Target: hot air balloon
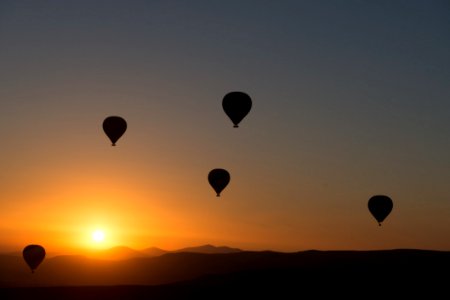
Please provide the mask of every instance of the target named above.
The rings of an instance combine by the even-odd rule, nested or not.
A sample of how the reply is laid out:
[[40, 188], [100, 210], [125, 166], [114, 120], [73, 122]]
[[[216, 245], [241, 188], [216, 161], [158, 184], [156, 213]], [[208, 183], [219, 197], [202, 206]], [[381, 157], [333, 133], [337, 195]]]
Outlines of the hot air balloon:
[[38, 245], [27, 245], [23, 250], [23, 257], [25, 261], [30, 268], [33, 274], [35, 269], [39, 266], [44, 259], [46, 254], [45, 250], [42, 246]]
[[220, 197], [220, 194], [225, 187], [227, 186], [230, 181], [230, 174], [224, 169], [214, 169], [209, 172], [208, 176], [208, 180], [210, 184], [213, 188], [217, 194], [217, 197]]
[[117, 141], [125, 132], [127, 128], [127, 124], [125, 120], [122, 118], [118, 116], [108, 116], [103, 122], [103, 129], [106, 134], [111, 141], [112, 142], [112, 146], [115, 146]]
[[227, 115], [233, 123], [235, 128], [237, 128], [239, 124], [242, 120], [249, 112], [252, 106], [252, 102], [251, 98], [247, 94], [243, 92], [239, 92], [235, 91], [236, 92], [231, 92], [225, 95], [223, 99], [222, 104], [224, 110]]
[[391, 212], [393, 207], [393, 203], [391, 199], [387, 196], [383, 195], [376, 195], [372, 197], [371, 197], [368, 202], [368, 206], [369, 210], [378, 222], [380, 227], [382, 225], [381, 224], [384, 220], [390, 213]]

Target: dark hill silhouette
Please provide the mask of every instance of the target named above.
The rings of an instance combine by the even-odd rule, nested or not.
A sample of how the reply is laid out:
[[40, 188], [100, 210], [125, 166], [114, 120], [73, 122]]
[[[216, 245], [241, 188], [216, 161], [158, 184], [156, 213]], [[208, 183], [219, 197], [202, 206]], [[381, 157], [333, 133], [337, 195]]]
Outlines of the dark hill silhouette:
[[194, 253], [213, 254], [218, 254], [231, 253], [242, 252], [242, 250], [237, 248], [232, 248], [225, 246], [219, 246], [219, 247], [208, 244], [206, 245], [195, 247], [188, 247], [173, 251], [171, 251], [176, 253], [185, 252]]
[[[212, 254], [241, 252], [242, 250], [237, 248], [233, 248], [225, 246], [219, 246], [219, 247], [212, 245], [209, 244], [205, 245], [190, 247], [174, 250], [166, 250], [159, 248], [155, 247], [151, 247], [140, 250], [133, 249], [125, 246], [118, 246], [106, 249], [90, 250], [87, 256], [93, 258], [115, 260], [120, 260], [140, 257], [144, 257], [149, 256], [149, 257], [160, 256], [167, 253], [177, 253], [184, 252]], [[15, 252], [0, 253], [0, 255], [7, 255], [18, 256], [22, 257], [22, 251], [13, 251]], [[46, 256], [47, 258], [57, 256], [62, 254], [53, 252], [49, 252]]]
[[154, 257], [155, 256], [160, 256], [169, 252], [170, 251], [165, 250], [155, 247], [149, 247], [151, 248], [147, 248], [140, 251], [143, 253], [144, 253], [148, 256]]
[[0, 285], [4, 287], [60, 286], [143, 285], [177, 285], [182, 290], [195, 292], [196, 288], [233, 290], [239, 288], [249, 291], [254, 289], [258, 291], [278, 289], [287, 290], [297, 289], [301, 286], [303, 290], [313, 291], [315, 286], [319, 294], [335, 289], [342, 292], [351, 290], [352, 287], [384, 289], [390, 287], [396, 290], [405, 288], [404, 282], [411, 285], [410, 289], [426, 287], [435, 290], [447, 284], [450, 267], [450, 252], [411, 250], [391, 250], [387, 251], [309, 251], [293, 253], [282, 253], [266, 251], [260, 252], [242, 252], [219, 254], [183, 253], [168, 253], [158, 257], [137, 258], [119, 261], [112, 261], [92, 259], [84, 256], [60, 256], [48, 259], [32, 274], [20, 257], [8, 255], [0, 255]]
[[183, 252], [196, 253], [212, 254], [229, 253], [234, 253], [243, 251], [237, 248], [232, 248], [224, 246], [217, 247], [212, 245], [204, 245], [200, 246], [194, 247], [189, 247], [171, 251], [165, 250], [159, 248], [153, 247], [147, 248], [139, 251], [128, 247], [123, 246], [119, 246], [107, 249], [91, 251], [88, 256], [88, 257], [92, 258], [110, 260], [122, 260], [135, 258], [160, 256], [164, 254], [171, 253], [179, 253]]
[[139, 251], [149, 256], [160, 256], [167, 253], [178, 253], [185, 252], [194, 253], [215, 254], [228, 253], [232, 253], [241, 252], [242, 250], [237, 248], [233, 248], [225, 246], [216, 246], [208, 244], [204, 245], [192, 247], [188, 247], [176, 250], [171, 251], [162, 249], [155, 247], [150, 247]]

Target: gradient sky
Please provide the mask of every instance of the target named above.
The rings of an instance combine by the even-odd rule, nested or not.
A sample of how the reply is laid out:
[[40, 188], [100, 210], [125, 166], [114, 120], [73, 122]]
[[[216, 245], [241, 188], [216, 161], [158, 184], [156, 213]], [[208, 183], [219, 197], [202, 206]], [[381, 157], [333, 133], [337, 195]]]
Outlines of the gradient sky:
[[[19, 249], [30, 243], [43, 244], [47, 250], [94, 247], [89, 234], [98, 227], [107, 235], [102, 247], [125, 245], [136, 248], [156, 246], [168, 249], [209, 243], [253, 249], [293, 250], [316, 249], [365, 249], [416, 248], [450, 250], [450, 3], [446, 1], [90, 1], [2, 1], [0, 7], [0, 250]], [[253, 98], [253, 109], [236, 130], [221, 108], [223, 95], [235, 90], [247, 92]], [[374, 194], [387, 194], [394, 200], [394, 209], [381, 228], [367, 210], [367, 200]], [[118, 114], [128, 121], [128, 130], [114, 149], [100, 127], [104, 117]], [[219, 199], [206, 180], [212, 168], [227, 168], [232, 180]]]

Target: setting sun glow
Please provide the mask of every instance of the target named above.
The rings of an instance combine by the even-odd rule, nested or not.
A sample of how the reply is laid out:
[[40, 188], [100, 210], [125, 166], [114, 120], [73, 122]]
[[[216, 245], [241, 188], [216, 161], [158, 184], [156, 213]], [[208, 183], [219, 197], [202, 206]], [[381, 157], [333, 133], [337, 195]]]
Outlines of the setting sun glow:
[[95, 230], [92, 234], [92, 237], [93, 241], [97, 242], [98, 243], [104, 241], [105, 235], [103, 231], [99, 230]]

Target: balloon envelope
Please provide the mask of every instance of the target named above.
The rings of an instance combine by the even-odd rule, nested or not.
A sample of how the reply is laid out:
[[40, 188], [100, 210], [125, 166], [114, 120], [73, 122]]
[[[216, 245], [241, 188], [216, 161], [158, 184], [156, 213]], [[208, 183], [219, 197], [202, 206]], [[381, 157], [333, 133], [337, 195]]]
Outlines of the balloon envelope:
[[45, 250], [42, 246], [38, 245], [27, 245], [23, 250], [23, 257], [25, 261], [30, 268], [32, 272], [33, 273], [35, 272], [34, 271], [40, 264], [44, 259], [46, 254]]
[[238, 125], [242, 120], [249, 112], [252, 106], [252, 101], [249, 95], [243, 92], [239, 92], [231, 92], [225, 95], [223, 99], [222, 104], [224, 110], [228, 117], [230, 118], [234, 125], [234, 127], [238, 127]]
[[125, 120], [122, 118], [118, 116], [109, 116], [104, 120], [103, 125], [103, 129], [106, 134], [111, 141], [112, 142], [112, 146], [115, 146], [115, 144], [120, 137], [124, 134], [127, 128], [127, 124]]
[[368, 202], [368, 206], [369, 210], [378, 222], [381, 227], [381, 224], [384, 220], [390, 213], [391, 212], [393, 207], [393, 203], [391, 199], [387, 196], [381, 195], [378, 195], [371, 197]]
[[221, 169], [214, 169], [209, 172], [208, 177], [208, 181], [215, 191], [219, 198], [220, 194], [230, 181], [230, 175], [227, 170]]

